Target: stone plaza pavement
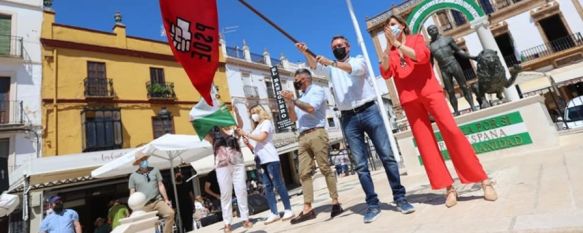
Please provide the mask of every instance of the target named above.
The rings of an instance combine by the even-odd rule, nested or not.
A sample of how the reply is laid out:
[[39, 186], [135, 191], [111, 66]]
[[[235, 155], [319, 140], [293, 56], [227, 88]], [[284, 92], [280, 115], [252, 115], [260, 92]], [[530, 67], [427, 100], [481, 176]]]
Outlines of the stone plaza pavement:
[[[431, 191], [425, 174], [402, 176], [402, 181], [408, 191], [407, 198], [416, 207], [416, 212], [406, 215], [399, 213], [392, 201], [392, 196], [382, 168], [373, 172], [373, 179], [382, 204], [382, 211], [375, 223], [363, 224], [363, 215], [366, 210], [364, 195], [356, 175], [338, 178], [338, 188], [341, 203], [345, 209], [344, 213], [333, 219], [329, 219], [330, 210], [329, 199], [324, 180], [320, 175], [315, 181], [315, 204], [317, 218], [297, 225], [280, 221], [267, 225], [262, 224], [268, 212], [262, 212], [251, 217], [255, 224], [250, 230], [242, 227], [239, 219], [235, 219], [232, 232], [296, 232], [300, 233], [319, 232], [404, 232], [408, 233], [437, 232], [583, 232], [583, 130], [562, 134], [559, 147], [519, 154], [509, 154], [503, 158], [492, 160], [482, 158], [483, 164], [489, 175], [496, 183], [499, 199], [495, 202], [483, 201], [481, 188], [476, 184], [461, 185], [456, 179], [456, 187], [460, 195], [457, 205], [449, 209], [444, 206], [443, 191]], [[223, 223], [218, 223], [194, 231], [203, 233], [223, 231]], [[302, 196], [292, 196], [292, 208], [296, 214], [302, 209]], [[282, 211], [283, 207], [280, 201], [278, 210]], [[454, 169], [450, 170], [455, 177]]]

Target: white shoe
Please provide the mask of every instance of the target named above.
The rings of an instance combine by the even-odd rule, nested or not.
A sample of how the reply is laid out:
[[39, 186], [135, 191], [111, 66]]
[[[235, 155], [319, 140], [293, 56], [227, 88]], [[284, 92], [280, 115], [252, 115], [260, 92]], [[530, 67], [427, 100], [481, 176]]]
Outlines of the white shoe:
[[270, 216], [265, 220], [264, 224], [267, 225], [272, 223], [280, 219], [279, 215], [270, 214]]
[[282, 221], [285, 221], [290, 219], [296, 216], [295, 215], [291, 210], [286, 210], [285, 209], [284, 214], [282, 218]]

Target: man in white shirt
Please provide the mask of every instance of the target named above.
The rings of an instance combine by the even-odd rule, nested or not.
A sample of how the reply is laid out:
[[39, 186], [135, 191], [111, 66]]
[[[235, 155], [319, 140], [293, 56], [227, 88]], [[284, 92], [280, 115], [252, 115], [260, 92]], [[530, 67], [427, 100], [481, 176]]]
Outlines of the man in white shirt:
[[393, 198], [399, 210], [405, 214], [414, 212], [414, 207], [408, 203], [405, 197], [406, 189], [401, 185], [398, 166], [390, 148], [389, 139], [382, 120], [379, 110], [374, 101], [376, 97], [373, 87], [369, 82], [365, 59], [361, 56], [351, 57], [349, 41], [343, 36], [334, 36], [331, 41], [331, 48], [337, 60], [331, 60], [323, 56], [312, 57], [307, 51], [307, 46], [301, 42], [295, 45], [305, 56], [310, 68], [319, 70], [327, 73], [333, 86], [333, 90], [337, 105], [341, 113], [341, 125], [350, 148], [356, 165], [356, 170], [362, 187], [366, 195], [368, 210], [364, 217], [364, 222], [369, 223], [375, 221], [380, 211], [380, 206], [378, 196], [374, 190], [374, 186], [368, 166], [368, 156], [367, 145], [364, 140], [365, 132], [372, 141], [385, 169], [393, 194]]
[[300, 223], [304, 221], [316, 218], [316, 214], [312, 208], [312, 202], [314, 201], [313, 190], [313, 168], [316, 162], [322, 174], [325, 178], [332, 203], [331, 218], [341, 214], [343, 210], [338, 200], [338, 194], [335, 174], [330, 167], [330, 163], [328, 157], [328, 135], [325, 129], [326, 109], [326, 94], [323, 88], [312, 84], [312, 76], [310, 71], [306, 69], [298, 69], [294, 75], [294, 87], [303, 93], [300, 98], [295, 99], [293, 93], [289, 91], [283, 91], [282, 95], [287, 102], [288, 111], [290, 114], [290, 121], [298, 121], [299, 137], [299, 173], [303, 188], [304, 204], [303, 211], [295, 218], [291, 220], [292, 224]]

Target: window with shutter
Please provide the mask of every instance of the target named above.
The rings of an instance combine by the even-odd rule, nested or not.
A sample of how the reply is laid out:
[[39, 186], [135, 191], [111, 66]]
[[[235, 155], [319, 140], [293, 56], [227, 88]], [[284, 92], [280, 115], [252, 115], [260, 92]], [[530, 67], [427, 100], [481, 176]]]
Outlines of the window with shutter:
[[11, 45], [11, 16], [9, 15], [0, 15], [0, 55], [10, 55]]

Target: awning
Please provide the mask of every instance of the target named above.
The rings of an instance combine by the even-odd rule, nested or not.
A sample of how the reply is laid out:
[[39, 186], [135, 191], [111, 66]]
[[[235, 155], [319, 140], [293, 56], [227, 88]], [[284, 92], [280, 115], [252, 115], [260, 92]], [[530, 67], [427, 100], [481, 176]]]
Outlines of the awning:
[[89, 176], [92, 170], [105, 164], [119, 157], [133, 149], [133, 148], [125, 149], [103, 151], [64, 155], [36, 158], [30, 161], [26, 162], [16, 170], [10, 174], [9, 179], [10, 184], [9, 191], [12, 191], [22, 185], [25, 175], [29, 177], [30, 186], [34, 186], [39, 184], [50, 183], [65, 181], [79, 178]]
[[579, 63], [574, 64], [552, 70], [546, 73], [551, 76], [559, 86], [563, 84], [572, 80], [582, 78], [583, 76], [583, 62], [579, 62]]
[[549, 88], [551, 86], [551, 82], [549, 78], [546, 73], [540, 72], [525, 71], [518, 74], [517, 80], [516, 80], [515, 84], [518, 85], [523, 95], [529, 95], [529, 93], [538, 92], [545, 89]]

